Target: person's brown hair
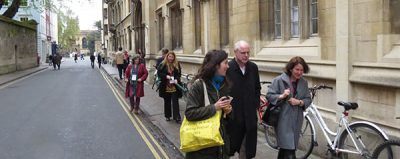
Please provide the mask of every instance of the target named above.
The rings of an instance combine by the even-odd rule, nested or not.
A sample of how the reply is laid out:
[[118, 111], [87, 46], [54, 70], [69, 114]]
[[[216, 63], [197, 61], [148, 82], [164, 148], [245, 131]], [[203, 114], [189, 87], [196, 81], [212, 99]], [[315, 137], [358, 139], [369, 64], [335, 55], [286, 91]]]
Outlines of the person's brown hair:
[[198, 69], [198, 74], [196, 75], [194, 79], [200, 79], [207, 80], [211, 80], [215, 74], [217, 70], [217, 66], [219, 66], [221, 62], [228, 58], [228, 54], [223, 50], [210, 50], [205, 56], [202, 64], [199, 70]]
[[304, 73], [308, 73], [310, 69], [309, 68], [308, 64], [306, 62], [303, 58], [299, 56], [294, 56], [296, 57], [291, 58], [287, 64], [286, 65], [285, 70], [284, 68], [285, 73], [289, 75], [290, 77], [291, 75], [291, 71], [297, 64], [301, 64], [303, 67]]

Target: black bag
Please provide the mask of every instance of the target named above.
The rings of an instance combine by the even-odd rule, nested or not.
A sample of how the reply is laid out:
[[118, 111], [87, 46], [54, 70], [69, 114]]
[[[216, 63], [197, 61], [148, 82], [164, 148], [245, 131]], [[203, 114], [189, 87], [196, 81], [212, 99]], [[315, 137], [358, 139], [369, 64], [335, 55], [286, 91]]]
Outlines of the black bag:
[[280, 106], [270, 104], [265, 111], [262, 117], [263, 122], [267, 124], [268, 125], [275, 127], [278, 125], [279, 118], [280, 114], [281, 108]]

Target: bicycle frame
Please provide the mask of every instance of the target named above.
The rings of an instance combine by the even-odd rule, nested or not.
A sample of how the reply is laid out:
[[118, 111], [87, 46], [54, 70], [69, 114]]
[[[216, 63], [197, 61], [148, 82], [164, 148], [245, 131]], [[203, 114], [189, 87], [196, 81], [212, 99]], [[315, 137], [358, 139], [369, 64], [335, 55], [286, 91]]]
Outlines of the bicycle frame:
[[[346, 116], [347, 111], [343, 112], [340, 118], [340, 119], [336, 132], [331, 131], [322, 117], [315, 104], [313, 102], [307, 109], [304, 113], [304, 116], [309, 118], [312, 117], [318, 124], [321, 129], [328, 144], [331, 150], [333, 150], [336, 152], [341, 152], [357, 154], [362, 154], [362, 150], [357, 145], [351, 129], [350, 128], [351, 125], [360, 123], [364, 123], [372, 126], [378, 130], [382, 132], [384, 132], [381, 128], [372, 123], [366, 122], [364, 121], [354, 122], [350, 124], [349, 123], [347, 119], [347, 114]], [[348, 134], [352, 141], [357, 151], [352, 151], [344, 149], [340, 149], [336, 147], [338, 147], [338, 141], [340, 137], [344, 131], [348, 131]], [[384, 135], [383, 133], [384, 137], [387, 141], [389, 139], [385, 132]], [[311, 128], [314, 129], [313, 123], [310, 119]], [[332, 141], [329, 135], [334, 136], [334, 138]], [[316, 139], [316, 135], [314, 135], [314, 141], [318, 141]], [[343, 131], [342, 127], [346, 128]], [[315, 129], [314, 132], [316, 132]]]

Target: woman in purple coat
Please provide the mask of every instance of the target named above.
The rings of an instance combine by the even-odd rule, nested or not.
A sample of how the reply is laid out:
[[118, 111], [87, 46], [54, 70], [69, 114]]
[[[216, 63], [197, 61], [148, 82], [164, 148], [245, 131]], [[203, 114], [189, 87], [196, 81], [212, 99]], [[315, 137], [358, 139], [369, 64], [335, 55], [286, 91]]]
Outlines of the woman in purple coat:
[[137, 55], [132, 58], [132, 62], [128, 66], [125, 72], [125, 81], [126, 83], [125, 96], [130, 98], [130, 107], [131, 105], [130, 112], [134, 111], [132, 112], [138, 115], [140, 102], [140, 97], [144, 97], [144, 82], [147, 78], [148, 74], [148, 72], [146, 68], [143, 63], [142, 65], [140, 62], [140, 57]]

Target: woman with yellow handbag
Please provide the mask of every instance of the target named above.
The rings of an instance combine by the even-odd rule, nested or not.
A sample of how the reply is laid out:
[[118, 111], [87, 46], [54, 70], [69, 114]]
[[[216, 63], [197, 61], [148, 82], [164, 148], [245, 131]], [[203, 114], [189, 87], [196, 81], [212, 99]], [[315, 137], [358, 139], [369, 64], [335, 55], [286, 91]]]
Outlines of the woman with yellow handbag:
[[[231, 118], [230, 114], [232, 110], [230, 103], [232, 99], [228, 98], [229, 90], [229, 83], [225, 76], [228, 68], [228, 54], [222, 50], [212, 50], [207, 53], [201, 67], [196, 75], [195, 80], [188, 94], [187, 107], [185, 111], [185, 118], [181, 128], [181, 144], [187, 143], [188, 142], [182, 143], [182, 139], [185, 135], [185, 131], [182, 127], [188, 122], [205, 121], [211, 118], [217, 117], [217, 122], [213, 125], [220, 125], [216, 132], [220, 139], [222, 137], [223, 142], [219, 144], [212, 144], [200, 147], [196, 147], [196, 145], [188, 145], [190, 146], [194, 146], [195, 149], [187, 150], [186, 157], [188, 159], [222, 159], [229, 158], [229, 137], [225, 129], [229, 119]], [[197, 142], [193, 142], [193, 144], [197, 144], [202, 145]], [[203, 134], [211, 134], [209, 131]], [[198, 138], [205, 137], [203, 135]], [[201, 126], [198, 128], [205, 128]]]

